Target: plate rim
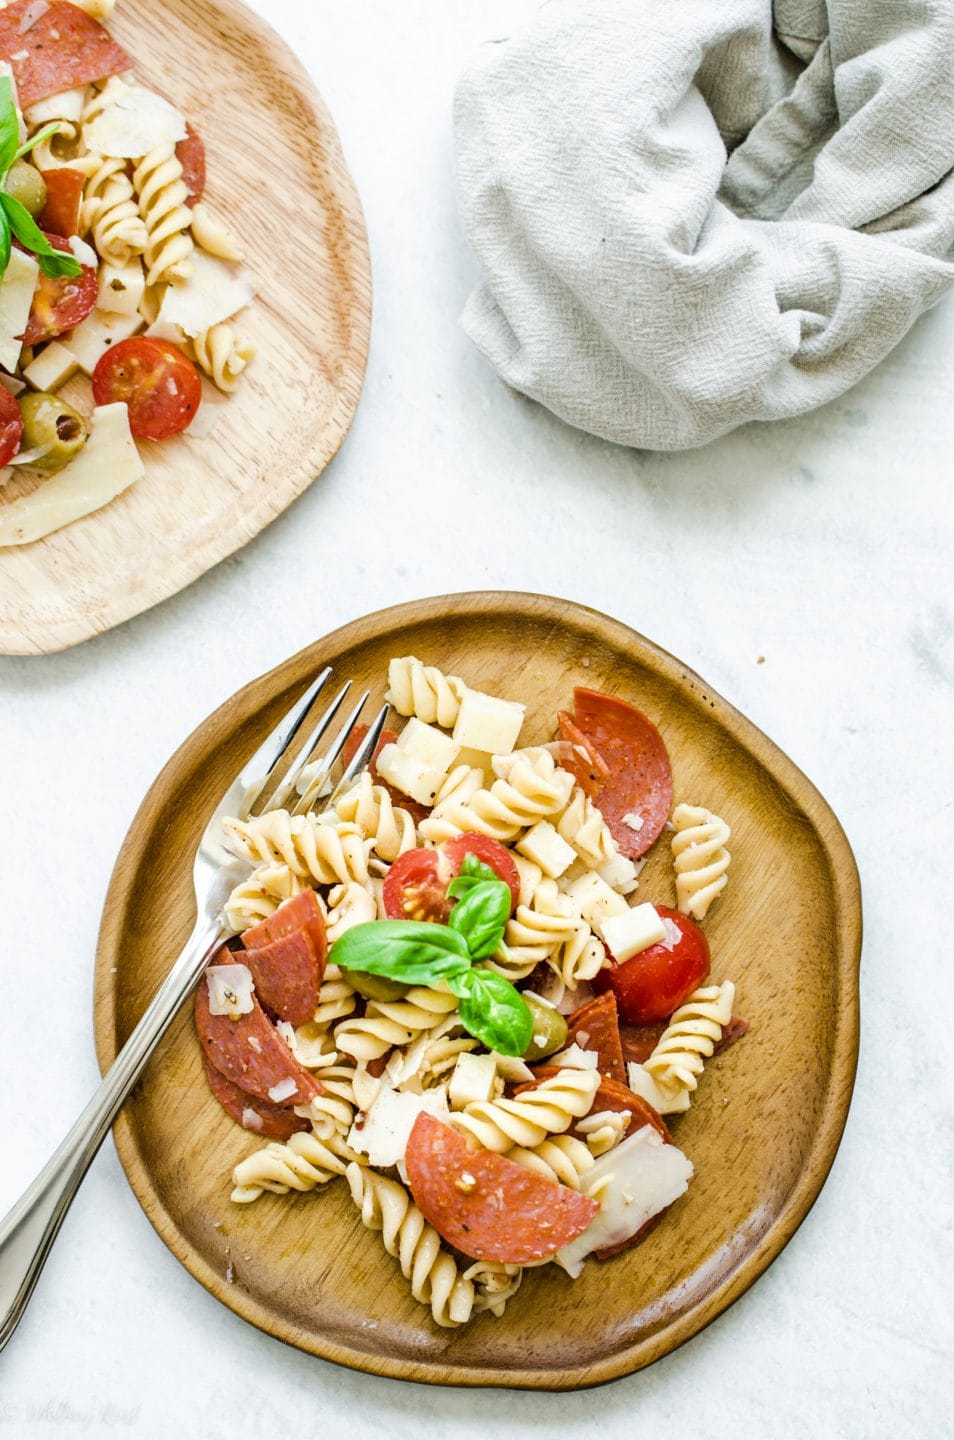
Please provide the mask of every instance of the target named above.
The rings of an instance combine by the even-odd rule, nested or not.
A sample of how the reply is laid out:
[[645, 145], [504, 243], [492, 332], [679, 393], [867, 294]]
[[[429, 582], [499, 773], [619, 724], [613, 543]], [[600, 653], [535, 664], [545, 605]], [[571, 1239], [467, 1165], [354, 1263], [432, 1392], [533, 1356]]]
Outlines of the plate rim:
[[103, 1072], [114, 1057], [115, 991], [109, 982], [128, 902], [127, 892], [138, 870], [155, 816], [160, 815], [174, 773], [200, 759], [205, 731], [237, 708], [258, 703], [259, 695], [324, 650], [335, 651], [456, 609], [479, 615], [503, 610], [539, 620], [554, 608], [568, 609], [612, 645], [625, 636], [650, 654], [672, 682], [718, 719], [745, 745], [808, 816], [824, 850], [835, 890], [837, 963], [832, 1059], [822, 1113], [797, 1179], [771, 1224], [738, 1266], [695, 1303], [655, 1331], [601, 1361], [588, 1363], [559, 1373], [528, 1366], [500, 1372], [447, 1362], [392, 1360], [303, 1331], [227, 1281], [187, 1241], [153, 1189], [150, 1174], [139, 1154], [126, 1110], [121, 1111], [113, 1131], [118, 1156], [134, 1195], [156, 1232], [184, 1267], [209, 1293], [254, 1327], [307, 1353], [370, 1374], [437, 1385], [560, 1391], [592, 1387], [629, 1375], [666, 1356], [699, 1333], [740, 1298], [782, 1252], [806, 1218], [828, 1178], [843, 1135], [851, 1101], [859, 1050], [862, 895], [857, 863], [842, 824], [816, 786], [780, 747], [685, 663], [630, 626], [580, 602], [523, 591], [479, 590], [426, 597], [387, 607], [349, 621], [309, 644], [239, 689], [198, 724], [162, 767], [134, 815], [109, 881], [97, 943], [94, 982], [94, 1032], [98, 1064]]
[[[253, 520], [254, 530], [236, 527], [228, 531], [224, 547], [212, 546], [202, 569], [168, 588], [159, 571], [145, 587], [110, 596], [105, 604], [90, 612], [71, 610], [68, 592], [52, 619], [41, 618], [35, 607], [7, 618], [0, 614], [0, 655], [37, 655], [58, 653], [97, 637], [179, 594], [256, 538], [296, 502], [328, 468], [346, 439], [360, 404], [366, 373], [370, 346], [373, 298], [370, 246], [362, 202], [348, 164], [335, 121], [317, 85], [292, 45], [265, 19], [241, 0], [204, 0], [199, 7], [207, 26], [214, 25], [216, 13], [238, 20], [260, 47], [278, 56], [284, 73], [308, 106], [326, 154], [329, 182], [348, 242], [348, 272], [354, 299], [349, 311], [349, 343], [341, 363], [341, 376], [327, 421], [308, 448], [299, 466], [297, 483], [286, 487], [287, 498], [278, 510], [273, 508], [273, 492], [264, 484], [258, 504], [245, 515]], [[9, 547], [0, 547], [0, 564]], [[46, 536], [33, 543], [42, 547]]]

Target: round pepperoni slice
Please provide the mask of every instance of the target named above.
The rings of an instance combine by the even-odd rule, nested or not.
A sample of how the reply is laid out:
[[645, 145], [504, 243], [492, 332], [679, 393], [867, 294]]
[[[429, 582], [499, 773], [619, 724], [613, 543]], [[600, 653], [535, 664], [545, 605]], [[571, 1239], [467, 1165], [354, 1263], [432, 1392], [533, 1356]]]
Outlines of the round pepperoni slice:
[[5, 466], [18, 451], [22, 435], [22, 418], [20, 410], [14, 397], [4, 388], [0, 387], [0, 466]]
[[25, 109], [40, 100], [129, 69], [133, 62], [105, 28], [77, 5], [54, 0], [41, 7], [32, 0], [15, 0], [0, 12], [0, 58], [11, 65], [20, 107]]
[[[581, 688], [575, 689], [573, 723], [608, 769], [610, 773], [601, 780], [595, 777], [585, 786], [604, 817], [622, 854], [636, 859], [650, 848], [668, 819], [672, 802], [672, 775], [668, 753], [658, 729], [639, 709], [620, 698]], [[580, 768], [588, 778], [593, 772], [589, 755], [586, 762], [580, 757]]]
[[85, 178], [81, 172], [67, 167], [41, 171], [46, 187], [46, 198], [43, 210], [36, 219], [41, 230], [67, 236], [78, 234], [80, 207]]
[[245, 962], [252, 973], [256, 993], [264, 1006], [275, 1015], [294, 1026], [302, 1025], [314, 1018], [327, 952], [326, 941], [319, 955], [308, 932], [302, 929], [281, 937], [270, 944], [245, 951]]
[[212, 1065], [207, 1056], [203, 1055], [206, 1077], [212, 1094], [233, 1120], [247, 1130], [266, 1139], [286, 1141], [294, 1134], [310, 1128], [310, 1122], [287, 1109], [268, 1101], [257, 1099], [239, 1088]]
[[300, 931], [307, 933], [320, 959], [323, 973], [324, 961], [327, 951], [326, 924], [323, 910], [315, 892], [311, 890], [304, 890], [297, 896], [283, 903], [272, 915], [243, 933], [242, 942], [247, 950], [259, 950]]
[[[195, 1024], [204, 1054], [209, 1062], [238, 1088], [262, 1101], [290, 1106], [306, 1103], [322, 1092], [322, 1088], [310, 1073], [299, 1064], [254, 997], [252, 1010], [234, 1020], [229, 1015], [213, 1015], [209, 1007], [208, 984], [204, 976], [195, 994]], [[286, 1087], [288, 1081], [294, 1082], [295, 1089], [277, 1101], [271, 1093], [278, 1086]], [[235, 959], [226, 951], [229, 960]]]
[[406, 1164], [410, 1189], [417, 1207], [442, 1238], [466, 1256], [508, 1264], [530, 1264], [548, 1259], [586, 1230], [599, 1209], [598, 1202], [489, 1150], [473, 1151], [456, 1131], [424, 1112], [416, 1120], [407, 1147]]

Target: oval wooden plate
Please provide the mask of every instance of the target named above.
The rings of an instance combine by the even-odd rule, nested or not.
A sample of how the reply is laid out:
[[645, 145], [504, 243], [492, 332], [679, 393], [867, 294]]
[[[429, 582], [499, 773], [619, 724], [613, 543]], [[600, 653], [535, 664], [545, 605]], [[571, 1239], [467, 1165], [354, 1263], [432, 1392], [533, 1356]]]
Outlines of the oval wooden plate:
[[137, 77], [173, 100], [204, 137], [208, 161], [207, 199], [239, 238], [259, 293], [239, 322], [259, 351], [232, 397], [224, 397], [214, 433], [141, 446], [147, 474], [109, 506], [30, 546], [0, 549], [0, 653], [41, 653], [63, 649], [125, 620], [177, 592], [256, 535], [305, 490], [335, 455], [358, 404], [369, 341], [371, 294], [368, 248], [361, 209], [330, 115], [297, 58], [272, 31], [236, 0], [166, 0], [160, 5], [121, 0], [109, 28], [134, 58]]
[[[193, 924], [190, 867], [200, 833], [224, 786], [310, 677], [327, 662], [381, 699], [389, 656], [413, 653], [492, 692], [529, 702], [524, 738], [550, 738], [556, 713], [580, 682], [632, 698], [658, 722], [672, 756], [676, 797], [706, 803], [728, 819], [733, 830], [730, 886], [706, 923], [714, 957], [713, 976], [737, 981], [737, 1007], [753, 1024], [749, 1035], [709, 1065], [692, 1110], [674, 1121], [675, 1138], [697, 1167], [688, 1192], [638, 1248], [605, 1264], [591, 1263], [575, 1283], [553, 1267], [529, 1276], [501, 1319], [483, 1316], [458, 1332], [435, 1328], [375, 1235], [361, 1227], [343, 1182], [304, 1196], [265, 1196], [247, 1207], [230, 1204], [230, 1167], [258, 1144], [225, 1116], [207, 1091], [189, 1006], [177, 1019], [115, 1128], [117, 1148], [133, 1189], [153, 1225], [176, 1256], [209, 1291], [254, 1325], [311, 1353], [379, 1374], [438, 1383], [566, 1388], [606, 1381], [648, 1364], [696, 1333], [742, 1293], [784, 1247], [816, 1198], [832, 1163], [849, 1106], [858, 1040], [859, 883], [851, 851], [833, 812], [790, 760], [685, 666], [615, 620], [565, 601], [522, 594], [475, 593], [409, 603], [346, 625], [239, 692], [194, 732], [166, 766], [138, 812], [112, 877], [100, 936], [95, 993], [95, 1034], [102, 1067], [112, 1060]], [[661, 843], [641, 879], [640, 895], [672, 903], [671, 863]]]

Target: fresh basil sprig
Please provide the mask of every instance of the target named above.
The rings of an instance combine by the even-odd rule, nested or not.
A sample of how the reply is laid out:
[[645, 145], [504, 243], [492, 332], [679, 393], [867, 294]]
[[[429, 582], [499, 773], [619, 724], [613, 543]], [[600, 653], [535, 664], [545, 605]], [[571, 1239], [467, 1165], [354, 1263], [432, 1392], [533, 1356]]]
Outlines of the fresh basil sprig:
[[427, 985], [444, 981], [459, 1000], [461, 1022], [465, 1029], [489, 1048], [507, 1055], [523, 1055], [531, 1041], [533, 1028], [531, 1011], [514, 986], [504, 976], [482, 968], [473, 968], [473, 962], [485, 959], [500, 949], [512, 901], [510, 887], [496, 877], [492, 870], [467, 856], [462, 871], [447, 892], [464, 893], [451, 911], [447, 925], [397, 920], [373, 921], [350, 928], [331, 947], [328, 960], [346, 969], [384, 977], [411, 985]]
[[447, 896], [453, 899], [465, 896], [476, 885], [483, 882], [502, 883], [493, 868], [481, 861], [472, 853], [468, 853], [464, 857], [460, 872], [447, 888]]
[[79, 277], [83, 268], [70, 252], [61, 251], [52, 246], [24, 206], [5, 190], [7, 176], [14, 162], [25, 155], [37, 144], [59, 128], [59, 122], [52, 122], [23, 144], [19, 144], [19, 123], [10, 76], [0, 76], [0, 274], [5, 272], [9, 263], [13, 235], [36, 257], [42, 273], [51, 278]]

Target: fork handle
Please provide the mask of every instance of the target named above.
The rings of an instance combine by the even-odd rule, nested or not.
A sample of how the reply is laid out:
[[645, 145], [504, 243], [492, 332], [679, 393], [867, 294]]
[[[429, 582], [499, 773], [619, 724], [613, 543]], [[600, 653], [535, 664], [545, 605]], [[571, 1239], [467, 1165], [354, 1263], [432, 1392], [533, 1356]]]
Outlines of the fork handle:
[[0, 1350], [4, 1347], [18, 1325], [76, 1191], [118, 1113], [176, 1012], [195, 986], [211, 958], [227, 936], [221, 925], [201, 917], [177, 961], [103, 1078], [99, 1088], [49, 1161], [0, 1225]]

